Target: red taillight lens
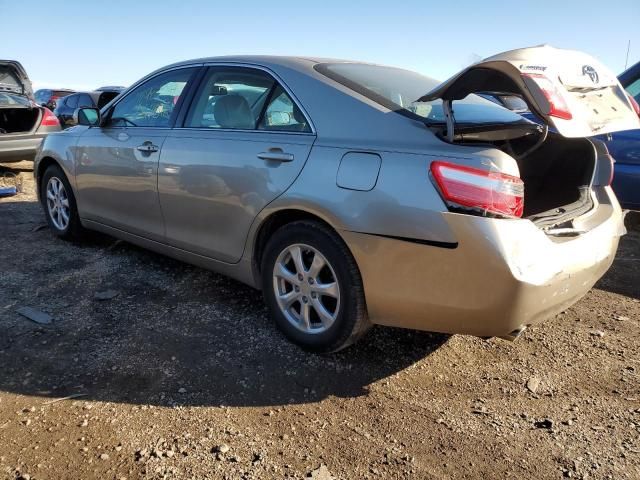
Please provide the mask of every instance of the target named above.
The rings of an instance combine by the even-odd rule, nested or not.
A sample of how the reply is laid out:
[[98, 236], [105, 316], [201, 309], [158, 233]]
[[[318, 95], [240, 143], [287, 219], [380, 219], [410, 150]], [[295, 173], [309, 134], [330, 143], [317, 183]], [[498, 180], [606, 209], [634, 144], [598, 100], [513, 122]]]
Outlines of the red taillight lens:
[[59, 126], [60, 124], [58, 119], [49, 109], [45, 107], [44, 112], [42, 117], [41, 126]]
[[636, 100], [631, 95], [627, 94], [629, 100], [636, 114], [636, 115], [640, 116], [640, 106]]
[[522, 76], [531, 78], [536, 83], [543, 93], [550, 105], [550, 109], [549, 116], [551, 116], [567, 120], [572, 120], [572, 115], [566, 102], [566, 101], [560, 92], [549, 78], [541, 74], [527, 73], [523, 73]]
[[522, 217], [524, 205], [524, 183], [520, 178], [497, 172], [488, 171], [441, 161], [433, 161], [430, 167], [431, 173], [437, 184], [445, 201], [449, 204], [477, 209], [486, 212], [512, 217]]

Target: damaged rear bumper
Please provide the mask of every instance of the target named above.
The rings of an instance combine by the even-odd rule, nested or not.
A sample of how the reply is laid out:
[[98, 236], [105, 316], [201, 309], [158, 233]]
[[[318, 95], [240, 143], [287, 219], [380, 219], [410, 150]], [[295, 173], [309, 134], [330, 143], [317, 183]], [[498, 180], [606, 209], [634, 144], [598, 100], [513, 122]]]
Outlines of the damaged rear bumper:
[[470, 334], [480, 336], [515, 337], [525, 328], [557, 314], [579, 300], [610, 267], [617, 249], [619, 237], [625, 233], [622, 213], [610, 189], [606, 188], [604, 203], [580, 221], [584, 226], [597, 221], [595, 226], [578, 236], [566, 238], [549, 236], [528, 220], [493, 219], [452, 213], [443, 213], [458, 242], [457, 247], [447, 249], [390, 238], [350, 232], [341, 232], [356, 259], [362, 275], [368, 311], [372, 322], [385, 325], [449, 333]]

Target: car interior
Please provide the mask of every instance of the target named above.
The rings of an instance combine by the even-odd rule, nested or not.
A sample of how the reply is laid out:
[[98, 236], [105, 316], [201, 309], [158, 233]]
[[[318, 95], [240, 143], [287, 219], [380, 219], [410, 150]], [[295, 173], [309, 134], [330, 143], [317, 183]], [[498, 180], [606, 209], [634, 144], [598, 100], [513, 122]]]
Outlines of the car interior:
[[265, 75], [260, 73], [233, 71], [225, 72], [212, 71], [209, 77], [204, 81], [185, 123], [186, 127], [201, 128], [250, 129], [306, 132], [310, 131], [305, 117], [281, 86]]

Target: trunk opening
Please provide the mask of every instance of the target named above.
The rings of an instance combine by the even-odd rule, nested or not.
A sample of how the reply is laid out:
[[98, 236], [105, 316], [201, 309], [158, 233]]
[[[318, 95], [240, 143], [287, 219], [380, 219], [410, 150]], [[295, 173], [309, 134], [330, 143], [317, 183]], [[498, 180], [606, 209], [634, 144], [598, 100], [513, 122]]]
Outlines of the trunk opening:
[[23, 133], [27, 133], [32, 131], [36, 128], [41, 115], [39, 108], [24, 108], [16, 107], [14, 108], [0, 108], [0, 134]]
[[[528, 218], [538, 223], [548, 219], [555, 223], [564, 219], [570, 219], [589, 210], [593, 205], [590, 193], [590, 188], [596, 164], [596, 155], [592, 144], [587, 139], [573, 139], [565, 138], [557, 134], [549, 133], [545, 141], [524, 157], [517, 152], [525, 152], [531, 148], [531, 138], [511, 141], [506, 150], [518, 163], [521, 178], [525, 185], [525, 197], [523, 218]], [[513, 145], [520, 143], [524, 145]]]
[[[566, 138], [556, 133], [549, 132], [539, 126], [521, 125], [511, 127], [497, 128], [490, 126], [474, 129], [460, 129], [460, 135], [456, 135], [455, 142], [460, 145], [490, 145], [501, 150], [510, 156], [517, 162], [521, 178], [524, 183], [524, 209], [522, 217], [530, 220], [541, 227], [557, 226], [585, 213], [593, 208], [591, 189], [597, 162], [596, 150], [591, 142], [584, 138]], [[441, 130], [435, 133], [444, 140], [445, 133]]]

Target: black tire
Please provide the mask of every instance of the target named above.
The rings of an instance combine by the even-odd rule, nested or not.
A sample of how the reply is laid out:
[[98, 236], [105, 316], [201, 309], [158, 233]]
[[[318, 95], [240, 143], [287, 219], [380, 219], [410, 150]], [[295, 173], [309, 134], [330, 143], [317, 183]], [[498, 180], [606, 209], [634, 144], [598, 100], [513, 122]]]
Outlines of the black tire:
[[[40, 198], [47, 222], [51, 230], [54, 234], [62, 239], [76, 241], [81, 240], [85, 232], [81, 224], [78, 214], [77, 206], [74, 194], [70, 184], [62, 169], [57, 164], [51, 164], [44, 172], [40, 185]], [[54, 222], [49, 210], [47, 203], [47, 186], [50, 180], [55, 177], [61, 181], [65, 190], [69, 205], [69, 221], [65, 228], [59, 228]]]
[[[347, 347], [354, 343], [368, 331], [371, 326], [367, 313], [363, 286], [361, 276], [354, 258], [342, 239], [331, 229], [319, 222], [306, 220], [293, 222], [278, 229], [269, 240], [265, 248], [261, 268], [262, 288], [265, 301], [276, 324], [287, 338], [304, 349], [318, 353], [329, 353], [338, 351]], [[340, 294], [340, 302], [334, 323], [322, 333], [307, 333], [294, 326], [285, 316], [279, 306], [274, 288], [273, 273], [275, 264], [282, 251], [295, 244], [304, 244], [312, 247], [322, 254], [330, 264], [337, 278]]]

